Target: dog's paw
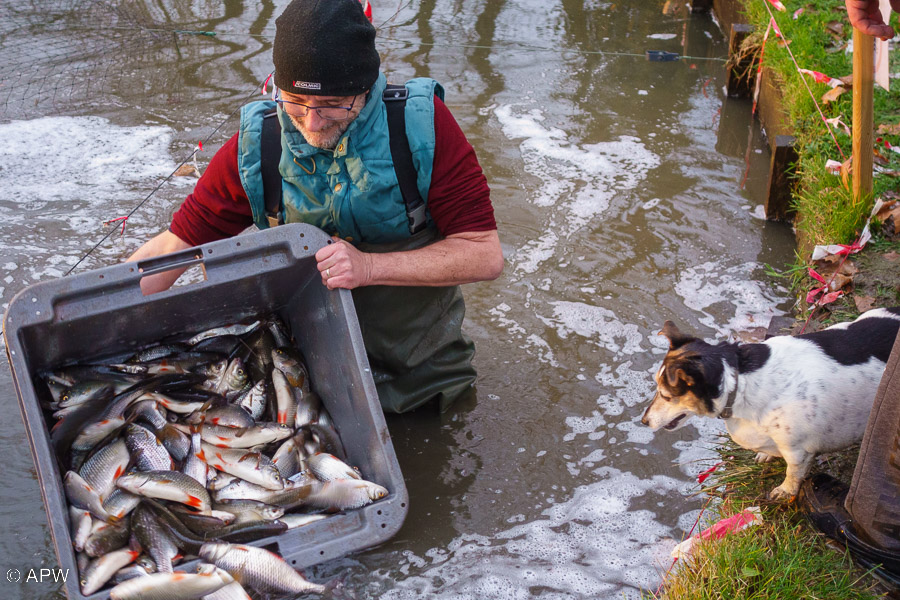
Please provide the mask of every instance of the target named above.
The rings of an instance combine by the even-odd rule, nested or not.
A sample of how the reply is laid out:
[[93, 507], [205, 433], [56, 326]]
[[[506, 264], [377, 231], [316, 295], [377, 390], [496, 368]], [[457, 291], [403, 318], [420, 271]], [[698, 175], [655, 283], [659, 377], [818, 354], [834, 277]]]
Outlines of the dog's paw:
[[768, 499], [772, 501], [783, 502], [789, 502], [793, 500], [795, 496], [795, 493], [793, 493], [782, 485], [771, 490], [767, 496]]
[[756, 463], [766, 463], [774, 461], [776, 457], [763, 452], [758, 452], [754, 459]]

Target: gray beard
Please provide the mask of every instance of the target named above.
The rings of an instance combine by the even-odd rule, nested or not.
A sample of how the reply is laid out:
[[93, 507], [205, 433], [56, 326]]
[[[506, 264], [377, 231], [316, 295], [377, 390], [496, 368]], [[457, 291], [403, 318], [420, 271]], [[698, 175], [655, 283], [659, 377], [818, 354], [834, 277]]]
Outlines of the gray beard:
[[335, 127], [330, 129], [326, 132], [310, 132], [302, 123], [301, 119], [288, 115], [292, 123], [303, 136], [307, 143], [315, 147], [323, 149], [331, 150], [335, 149], [340, 139], [346, 131], [352, 120], [342, 121], [335, 121]]

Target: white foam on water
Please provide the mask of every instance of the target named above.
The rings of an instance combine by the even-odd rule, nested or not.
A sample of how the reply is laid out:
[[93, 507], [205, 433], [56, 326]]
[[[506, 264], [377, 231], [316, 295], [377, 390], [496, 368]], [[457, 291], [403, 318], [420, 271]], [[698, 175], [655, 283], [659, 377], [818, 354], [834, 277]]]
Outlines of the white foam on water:
[[613, 312], [605, 308], [580, 302], [558, 301], [548, 303], [554, 314], [550, 317], [538, 316], [546, 325], [554, 327], [560, 338], [566, 339], [573, 334], [587, 338], [588, 343], [604, 348], [616, 357], [638, 353], [642, 351], [641, 345], [643, 338], [636, 325], [622, 323]]
[[[433, 597], [460, 600], [485, 598], [523, 600], [538, 596], [542, 598], [640, 598], [639, 590], [655, 587], [670, 561], [668, 554], [675, 542], [668, 527], [657, 522], [655, 513], [648, 510], [634, 510], [632, 501], [650, 492], [663, 495], [683, 494], [690, 486], [664, 475], [643, 479], [610, 467], [599, 467], [591, 472], [600, 480], [574, 489], [571, 498], [544, 509], [540, 517], [489, 536], [469, 534], [460, 535], [444, 548], [429, 550], [423, 558], [407, 552], [397, 568], [408, 576], [398, 581], [389, 571], [375, 571], [372, 576], [392, 580], [390, 588], [380, 597], [393, 600]], [[582, 464], [605, 459], [603, 452], [597, 451], [581, 460]], [[523, 517], [516, 513], [510, 520], [519, 520]]]
[[647, 35], [648, 38], [662, 40], [667, 40], [676, 38], [678, 34], [672, 33], [657, 33], [655, 34], [651, 34]]
[[511, 338], [522, 341], [518, 347], [537, 356], [538, 360], [555, 368], [560, 366], [556, 360], [551, 346], [548, 342], [536, 334], [529, 334], [522, 325], [508, 315], [512, 308], [505, 303], [501, 304], [489, 310], [490, 320], [506, 330]]
[[[683, 270], [674, 288], [675, 292], [683, 298], [686, 306], [703, 314], [699, 322], [725, 337], [734, 332], [759, 327], [767, 327], [772, 318], [782, 312], [775, 307], [786, 299], [767, 282], [754, 281], [753, 273], [759, 269], [759, 265], [752, 262], [734, 265], [729, 265], [722, 261], [711, 261]], [[715, 305], [734, 314], [730, 317], [721, 314], [713, 315], [708, 309]]]
[[45, 117], [38, 119], [0, 124], [0, 160], [3, 164], [4, 184], [0, 194], [0, 201], [20, 206], [35, 200], [60, 204], [55, 208], [62, 213], [70, 212], [66, 203], [75, 200], [84, 202], [89, 206], [100, 206], [112, 200], [121, 200], [121, 193], [128, 184], [140, 183], [167, 176], [176, 167], [168, 153], [173, 133], [168, 127], [155, 126], [119, 127], [100, 117]]
[[648, 172], [660, 165], [660, 158], [646, 148], [639, 138], [621, 135], [618, 139], [594, 144], [581, 144], [571, 141], [571, 135], [561, 129], [545, 125], [546, 118], [540, 110], [532, 109], [520, 112], [509, 105], [500, 105], [494, 111], [504, 134], [511, 140], [522, 140], [519, 145], [525, 171], [543, 182], [529, 199], [536, 206], [549, 209], [543, 231], [548, 232], [536, 239], [526, 241], [513, 257], [514, 272], [520, 275], [533, 273], [546, 261], [552, 257], [560, 239], [568, 237], [589, 224], [608, 208], [613, 197], [634, 188], [645, 179]]
[[[61, 276], [105, 234], [104, 221], [127, 214], [161, 181], [174, 170], [176, 164], [170, 155], [172, 129], [160, 126], [119, 127], [100, 117], [46, 117], [38, 119], [0, 124], [0, 162], [3, 166], [3, 185], [0, 189], [0, 211], [4, 215], [8, 233], [0, 238], [0, 252], [13, 259], [0, 266], [0, 274], [19, 270], [26, 283]], [[129, 233], [156, 231], [160, 209], [149, 202], [129, 222]], [[114, 236], [94, 254], [117, 259], [124, 253], [123, 243]], [[170, 185], [192, 185], [196, 179], [173, 178]], [[139, 243], [129, 236], [128, 244], [135, 250]]]

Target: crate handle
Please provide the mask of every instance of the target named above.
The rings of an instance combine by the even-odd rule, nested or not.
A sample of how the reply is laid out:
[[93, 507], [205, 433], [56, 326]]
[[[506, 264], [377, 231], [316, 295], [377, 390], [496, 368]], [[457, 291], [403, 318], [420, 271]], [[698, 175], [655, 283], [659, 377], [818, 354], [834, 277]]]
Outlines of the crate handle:
[[179, 269], [183, 270], [195, 265], [203, 263], [203, 255], [200, 248], [195, 247], [184, 250], [152, 258], [138, 262], [138, 269], [142, 277], [156, 274], [167, 271]]

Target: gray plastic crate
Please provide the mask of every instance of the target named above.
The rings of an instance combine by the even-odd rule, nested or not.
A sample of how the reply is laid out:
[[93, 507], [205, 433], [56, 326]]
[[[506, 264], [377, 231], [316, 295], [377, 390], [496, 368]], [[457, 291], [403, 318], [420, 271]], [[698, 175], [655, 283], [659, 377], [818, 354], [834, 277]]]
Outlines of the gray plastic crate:
[[[351, 294], [346, 290], [329, 291], [322, 283], [313, 254], [331, 240], [324, 232], [309, 225], [291, 224], [210, 244], [137, 263], [124, 263], [27, 287], [13, 298], [3, 319], [6, 348], [60, 567], [77, 573], [60, 470], [50, 443], [47, 418], [38, 401], [50, 394], [35, 374], [67, 363], [124, 353], [174, 334], [187, 334], [269, 313], [277, 313], [288, 324], [307, 361], [312, 381], [334, 420], [346, 448], [349, 462], [359, 467], [364, 477], [389, 489], [389, 497], [363, 508], [332, 516], [299, 529], [253, 543], [276, 552], [297, 570], [388, 541], [400, 528], [407, 513], [408, 496], [370, 372]], [[207, 279], [145, 297], [138, 286], [142, 276], [175, 268], [201, 265]], [[70, 599], [82, 599], [77, 577], [69, 576], [64, 589]], [[107, 592], [97, 592], [90, 599], [108, 598]]]

